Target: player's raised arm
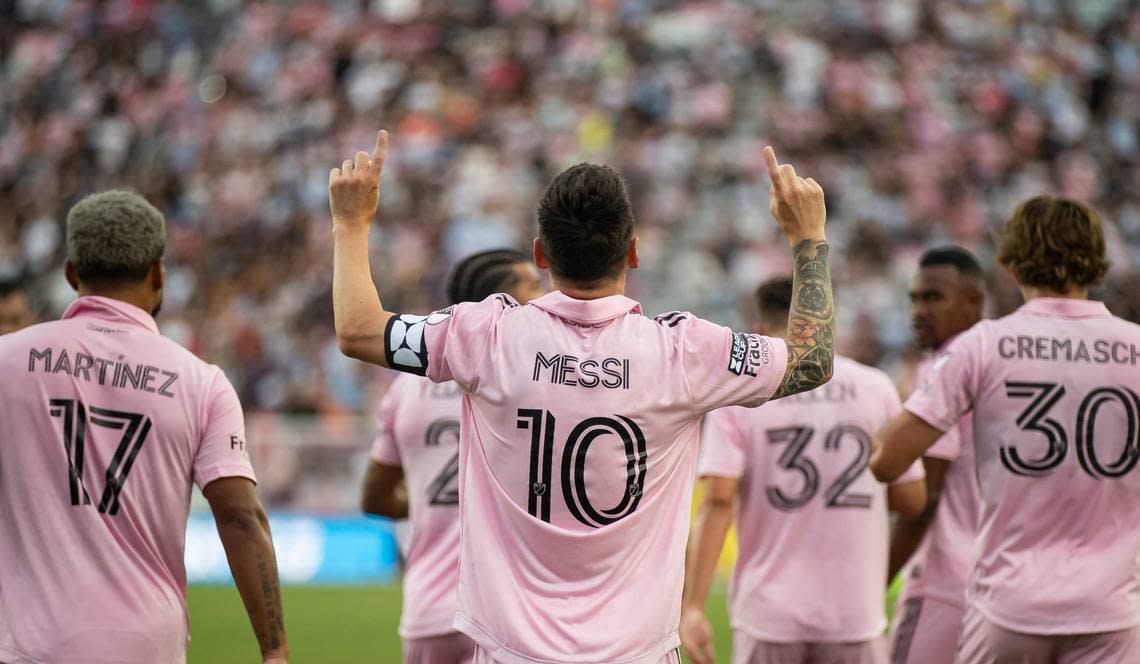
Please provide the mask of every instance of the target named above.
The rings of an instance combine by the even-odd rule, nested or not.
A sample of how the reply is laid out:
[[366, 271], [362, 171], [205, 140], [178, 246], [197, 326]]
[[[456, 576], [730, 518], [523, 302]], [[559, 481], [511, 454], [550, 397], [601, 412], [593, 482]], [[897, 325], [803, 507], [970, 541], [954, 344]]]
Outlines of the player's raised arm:
[[288, 654], [284, 626], [282, 602], [276, 560], [267, 517], [256, 494], [253, 482], [243, 477], [225, 477], [206, 484], [203, 493], [213, 512], [219, 536], [226, 552], [232, 576], [244, 603], [265, 664], [285, 664]]
[[371, 275], [368, 251], [368, 239], [370, 228], [378, 207], [380, 179], [388, 145], [388, 133], [382, 130], [377, 135], [375, 149], [371, 156], [362, 151], [331, 171], [329, 183], [330, 206], [333, 220], [334, 254], [333, 296], [335, 329], [340, 349], [349, 356], [382, 366], [388, 366], [384, 336], [386, 325], [393, 314], [384, 310]]
[[827, 382], [833, 373], [835, 310], [828, 257], [829, 249], [825, 234], [826, 211], [823, 189], [813, 178], [799, 178], [790, 164], [779, 164], [770, 145], [764, 152], [771, 181], [770, 197], [772, 213], [791, 245], [794, 254], [793, 293], [787, 333], [788, 363], [783, 381], [774, 395], [774, 399], [810, 390]]

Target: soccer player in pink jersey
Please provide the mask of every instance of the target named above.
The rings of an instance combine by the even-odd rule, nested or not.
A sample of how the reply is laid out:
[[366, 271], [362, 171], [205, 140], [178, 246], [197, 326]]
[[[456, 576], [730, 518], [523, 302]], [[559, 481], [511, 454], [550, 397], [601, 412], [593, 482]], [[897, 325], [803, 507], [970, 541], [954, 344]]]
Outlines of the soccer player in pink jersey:
[[[740, 547], [730, 591], [730, 611], [734, 637], [732, 661], [738, 664], [885, 664], [887, 651], [883, 635], [887, 623], [883, 603], [887, 558], [888, 510], [918, 514], [926, 503], [921, 463], [916, 463], [888, 488], [876, 482], [867, 469], [873, 433], [902, 410], [896, 387], [884, 372], [837, 356], [833, 379], [822, 387], [753, 409], [727, 408], [710, 412], [705, 419], [704, 440], [698, 466], [704, 492], [690, 539], [680, 630], [681, 641], [694, 664], [714, 664], [713, 630], [703, 611], [735, 507]], [[760, 317], [755, 331], [764, 336], [785, 328], [792, 291], [791, 279], [774, 279], [759, 286], [756, 296]]]
[[[977, 532], [979, 500], [974, 468], [971, 419], [967, 414], [923, 454], [928, 500], [926, 509], [917, 516], [902, 515], [896, 520], [892, 533], [888, 581], [896, 575], [911, 558], [915, 556], [891, 631], [891, 664], [950, 664], [954, 659], [955, 648], [965, 610], [966, 586], [972, 565]], [[981, 320], [983, 301], [983, 274], [978, 262], [968, 251], [957, 247], [934, 248], [923, 255], [910, 290], [914, 336], [919, 346], [933, 353], [921, 361], [915, 380], [921, 385], [935, 358], [954, 338]]]
[[932, 366], [925, 382], [906, 402], [905, 411], [878, 433], [871, 468], [884, 482], [895, 478], [970, 412], [973, 416], [973, 447], [981, 500], [978, 542], [956, 661], [966, 664], [1010, 662], [1067, 664], [1140, 661], [1140, 473], [1135, 470], [1140, 457], [1140, 327], [1112, 316], [1102, 303], [1087, 300], [1088, 288], [1107, 272], [1104, 235], [1099, 219], [1083, 203], [1040, 196], [1021, 204], [1007, 224], [997, 256], [1018, 281], [1027, 304], [1000, 320], [982, 321], [959, 336]]
[[[470, 662], [474, 655], [474, 641], [453, 629], [459, 576], [458, 447], [461, 411], [461, 389], [453, 382], [437, 384], [413, 374], [401, 374], [391, 385], [379, 406], [379, 433], [373, 446], [362, 497], [362, 511], [395, 519], [411, 517], [412, 532], [404, 579], [404, 603], [400, 628], [406, 664], [460, 664]], [[447, 290], [451, 303], [478, 302], [495, 293], [504, 292], [523, 304], [543, 294], [539, 275], [530, 257], [516, 250], [494, 250], [477, 253], [459, 263], [449, 278]]]
[[153, 317], [161, 305], [164, 277], [165, 224], [161, 213], [136, 194], [113, 190], [82, 199], [68, 212], [66, 277], [80, 295], [60, 319], [0, 337], [0, 422], [5, 423], [0, 438], [0, 661], [9, 664], [165, 664], [185, 662], [188, 628], [185, 594], [184, 542], [192, 485], [198, 484], [213, 510], [218, 530], [265, 662], [285, 663], [287, 652], [275, 556], [265, 515], [254, 490], [254, 475], [247, 455], [242, 411], [235, 392], [222, 372], [160, 334]]
[[822, 189], [765, 151], [772, 183], [772, 212], [793, 246], [796, 286], [786, 340], [736, 332], [678, 311], [652, 320], [642, 315], [639, 304], [623, 295], [626, 271], [639, 265], [632, 210], [622, 179], [610, 168], [583, 163], [559, 174], [539, 202], [535, 263], [550, 270], [554, 291], [521, 307], [504, 294], [423, 316], [396, 315], [383, 310], [369, 270], [368, 237], [378, 204], [380, 171], [387, 148], [387, 133], [379, 132], [374, 157], [362, 152], [329, 175], [334, 243], [334, 313], [340, 348], [351, 356], [444, 382], [454, 380], [463, 392], [458, 483], [461, 538], [459, 596], [455, 627], [477, 642], [475, 662], [650, 664], [679, 661], [677, 628], [700, 417], [710, 410], [729, 405], [754, 405], [824, 384], [832, 372], [834, 320]]

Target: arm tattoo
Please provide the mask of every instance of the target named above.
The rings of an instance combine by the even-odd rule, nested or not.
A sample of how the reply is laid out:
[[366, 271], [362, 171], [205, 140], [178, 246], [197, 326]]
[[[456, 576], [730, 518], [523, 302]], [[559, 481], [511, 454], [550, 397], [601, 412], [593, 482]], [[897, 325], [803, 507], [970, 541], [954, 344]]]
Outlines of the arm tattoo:
[[829, 247], [825, 241], [804, 240], [793, 249], [794, 259], [793, 292], [786, 340], [789, 356], [787, 370], [780, 386], [772, 398], [776, 399], [793, 394], [810, 390], [827, 382], [833, 372], [835, 312], [828, 259]]
[[281, 647], [281, 636], [284, 630], [280, 588], [276, 571], [264, 555], [259, 555], [257, 559], [257, 565], [260, 575], [261, 587], [266, 614], [266, 624], [255, 627], [255, 631], [263, 653], [272, 651]]

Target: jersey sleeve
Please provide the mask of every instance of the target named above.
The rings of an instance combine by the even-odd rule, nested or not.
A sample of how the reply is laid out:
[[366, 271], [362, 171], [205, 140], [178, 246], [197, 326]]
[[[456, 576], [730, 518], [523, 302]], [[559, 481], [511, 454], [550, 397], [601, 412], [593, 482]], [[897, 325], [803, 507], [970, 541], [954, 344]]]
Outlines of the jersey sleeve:
[[389, 386], [388, 390], [381, 400], [377, 413], [378, 430], [370, 452], [370, 458], [377, 463], [389, 466], [403, 466], [395, 433], [395, 416], [399, 406], [403, 389], [403, 375]]
[[235, 390], [221, 370], [217, 369], [217, 373], [209, 389], [206, 418], [201, 439], [193, 461], [192, 475], [195, 483], [201, 490], [215, 480], [227, 477], [243, 477], [256, 481], [246, 445], [243, 411]]
[[702, 414], [718, 408], [737, 405], [749, 407], [759, 406], [771, 398], [783, 380], [788, 358], [785, 342], [781, 339], [746, 333], [734, 332], [730, 329], [693, 316], [687, 316], [674, 325], [678, 331], [683, 371], [693, 398], [694, 410]]
[[[903, 405], [896, 386], [886, 373], [881, 373], [882, 391], [882, 402], [885, 407], [885, 417], [884, 422], [891, 420], [903, 411]], [[920, 457], [903, 474], [890, 483], [893, 486], [905, 484], [925, 479], [925, 469]]]
[[944, 433], [956, 428], [958, 421], [972, 409], [979, 385], [984, 323], [980, 323], [956, 339], [947, 350], [934, 361], [919, 387], [908, 399], [905, 405], [906, 410]]
[[746, 461], [745, 450], [745, 437], [730, 409], [719, 409], [708, 413], [704, 420], [701, 449], [698, 460], [698, 475], [722, 477], [738, 479], [744, 475]]
[[454, 380], [466, 391], [471, 391], [476, 382], [476, 373], [490, 343], [496, 322], [506, 309], [519, 306], [514, 300], [503, 294], [495, 294], [478, 303], [463, 303], [426, 315], [401, 314], [391, 317], [385, 331], [385, 350], [389, 367], [400, 371], [426, 377], [436, 383]]

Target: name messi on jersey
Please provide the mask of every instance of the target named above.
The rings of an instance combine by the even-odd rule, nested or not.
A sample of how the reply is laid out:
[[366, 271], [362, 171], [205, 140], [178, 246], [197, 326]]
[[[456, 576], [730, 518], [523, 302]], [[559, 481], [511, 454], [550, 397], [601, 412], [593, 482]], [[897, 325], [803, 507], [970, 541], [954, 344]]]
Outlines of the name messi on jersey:
[[1098, 340], [1088, 343], [1081, 339], [1061, 339], [1049, 337], [1021, 335], [1017, 336], [1001, 336], [998, 341], [998, 353], [1002, 359], [1032, 359], [1052, 361], [1080, 362], [1102, 364], [1110, 363], [1136, 365], [1140, 352], [1135, 345], [1118, 341]]
[[733, 337], [733, 341], [728, 364], [728, 371], [738, 376], [745, 374], [753, 377], [757, 377], [757, 371], [760, 366], [769, 364], [771, 357], [771, 346], [765, 338], [755, 334], [735, 333]]
[[72, 358], [65, 349], [29, 349], [28, 372], [33, 373], [38, 370], [44, 373], [70, 375], [90, 383], [153, 393], [172, 399], [176, 395], [170, 390], [179, 378], [179, 374], [150, 365], [133, 365], [126, 361], [105, 359], [77, 351]]
[[630, 360], [617, 358], [593, 359], [581, 359], [573, 355], [555, 354], [549, 357], [539, 351], [536, 355], [532, 379], [536, 382], [548, 382], [555, 384], [592, 388], [600, 386], [611, 389], [630, 389]]

